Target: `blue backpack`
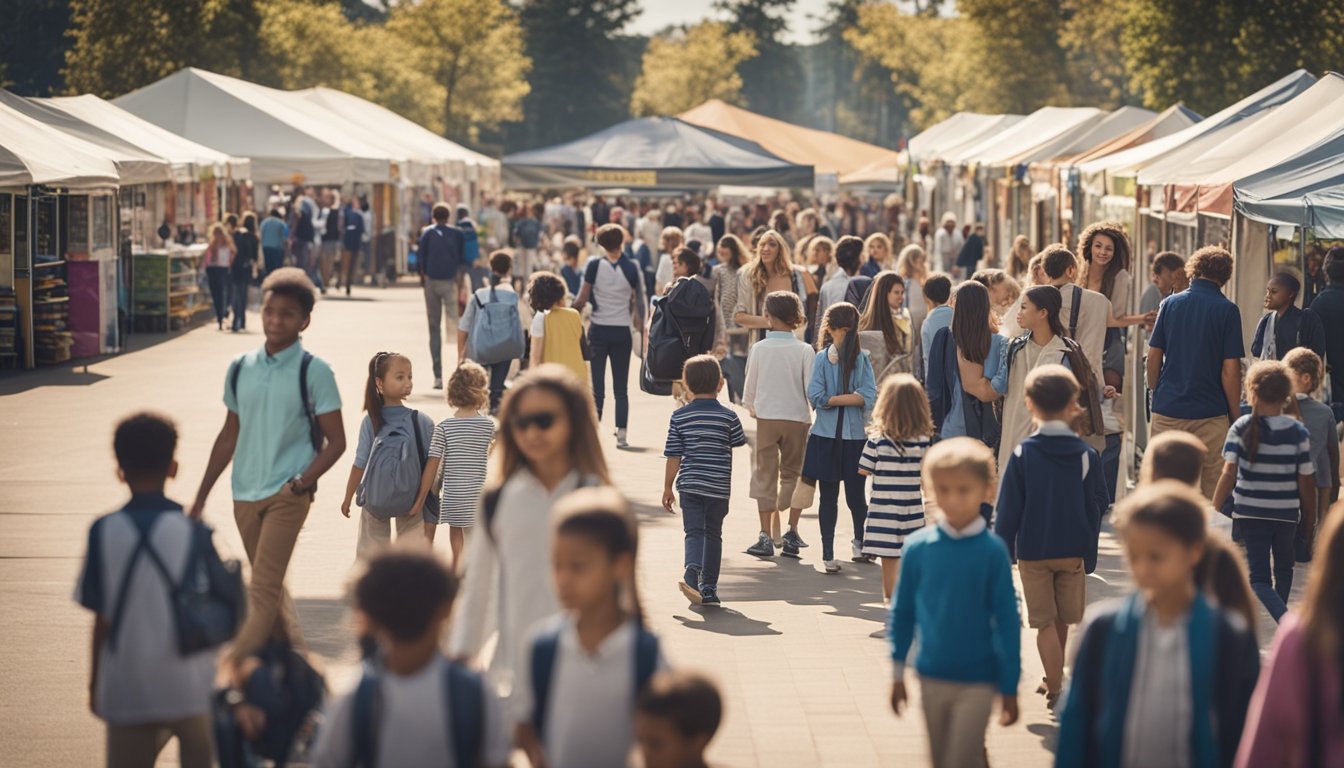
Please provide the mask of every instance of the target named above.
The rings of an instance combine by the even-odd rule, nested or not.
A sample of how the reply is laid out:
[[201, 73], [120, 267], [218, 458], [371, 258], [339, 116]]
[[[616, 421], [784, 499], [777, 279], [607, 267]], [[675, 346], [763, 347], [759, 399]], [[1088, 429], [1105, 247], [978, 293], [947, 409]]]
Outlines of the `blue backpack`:
[[[558, 626], [538, 635], [531, 649], [530, 669], [534, 700], [533, 725], [539, 735], [544, 736], [549, 694], [558, 650], [562, 626]], [[647, 685], [656, 671], [660, 640], [641, 625], [637, 629], [634, 658], [635, 665], [634, 686], [631, 702]]]
[[463, 219], [457, 223], [457, 227], [462, 233], [464, 238], [463, 257], [464, 262], [469, 265], [475, 263], [480, 255], [480, 251], [478, 233], [475, 224], [469, 219]]
[[[477, 309], [469, 334], [469, 358], [483, 365], [491, 365], [521, 358], [525, 351], [525, 342], [518, 307], [519, 296], [510, 290], [500, 295], [494, 285], [478, 290], [473, 297]], [[482, 303], [482, 296], [488, 293], [488, 300]]]
[[[450, 719], [445, 728], [450, 735], [455, 765], [466, 768], [479, 764], [483, 740], [485, 687], [481, 676], [460, 663], [450, 661], [446, 664], [443, 679], [446, 709]], [[353, 733], [356, 763], [359, 768], [375, 768], [377, 749], [376, 740], [379, 715], [379, 676], [376, 668], [371, 664], [367, 666], [355, 692], [353, 703]]]

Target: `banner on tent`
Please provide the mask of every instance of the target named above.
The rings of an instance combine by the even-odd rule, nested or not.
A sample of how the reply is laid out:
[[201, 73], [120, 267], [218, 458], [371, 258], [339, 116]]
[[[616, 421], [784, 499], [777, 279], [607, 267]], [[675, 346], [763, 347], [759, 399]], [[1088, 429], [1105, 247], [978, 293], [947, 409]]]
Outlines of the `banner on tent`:
[[586, 180], [603, 183], [637, 186], [656, 186], [658, 182], [657, 172], [650, 170], [585, 170], [580, 173]]

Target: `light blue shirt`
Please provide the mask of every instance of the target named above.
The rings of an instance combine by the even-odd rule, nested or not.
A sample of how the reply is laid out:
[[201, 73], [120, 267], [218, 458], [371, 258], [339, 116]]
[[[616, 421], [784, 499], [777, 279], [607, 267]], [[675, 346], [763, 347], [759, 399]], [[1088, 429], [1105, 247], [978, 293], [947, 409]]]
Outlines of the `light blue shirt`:
[[[268, 355], [264, 346], [235, 358], [240, 367], [235, 398], [226, 371], [224, 401], [228, 409], [239, 416], [240, 428], [233, 459], [232, 488], [234, 501], [259, 501], [275, 495], [289, 479], [303, 472], [316, 456], [299, 390], [300, 363], [304, 352], [300, 341], [273, 356]], [[324, 360], [314, 356], [308, 370], [307, 381], [310, 401], [317, 415], [340, 411], [341, 401], [332, 370]]]
[[[955, 389], [955, 395], [940, 432], [942, 438], [967, 435], [963, 399], [963, 391], [958, 368], [953, 370]], [[993, 382], [1003, 361], [1003, 352], [1007, 339], [999, 334], [991, 334], [989, 351], [984, 362], [984, 376]]]
[[282, 220], [269, 215], [262, 220], [259, 226], [261, 245], [267, 248], [283, 248], [285, 239], [288, 235], [288, 225]]
[[945, 303], [929, 312], [922, 324], [920, 332], [921, 338], [921, 346], [924, 369], [927, 375], [930, 349], [934, 336], [940, 329], [950, 327], [953, 314], [952, 308]]
[[819, 296], [816, 319], [818, 328], [827, 309], [833, 304], [843, 301], [852, 276], [842, 270], [834, 278], [822, 284], [819, 290]]
[[860, 352], [850, 379], [849, 393], [862, 395], [864, 402], [862, 410], [855, 407], [833, 407], [826, 405], [831, 397], [842, 394], [840, 363], [831, 362], [828, 355], [830, 346], [816, 354], [808, 390], [808, 398], [815, 410], [815, 420], [810, 433], [827, 438], [836, 438], [837, 419], [842, 411], [844, 416], [843, 430], [840, 435], [842, 439], [867, 441], [866, 427], [877, 396], [874, 373], [867, 353]]

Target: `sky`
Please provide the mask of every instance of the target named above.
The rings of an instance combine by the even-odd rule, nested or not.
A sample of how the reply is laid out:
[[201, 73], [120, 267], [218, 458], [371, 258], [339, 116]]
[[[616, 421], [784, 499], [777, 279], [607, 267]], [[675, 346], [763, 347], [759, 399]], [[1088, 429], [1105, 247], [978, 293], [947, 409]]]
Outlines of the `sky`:
[[[631, 33], [650, 35], [670, 25], [696, 22], [713, 15], [713, 0], [641, 0], [642, 14], [628, 27]], [[806, 44], [814, 41], [814, 29], [821, 25], [818, 19], [825, 11], [828, 0], [796, 0], [789, 16], [789, 30], [785, 39], [790, 43]]]

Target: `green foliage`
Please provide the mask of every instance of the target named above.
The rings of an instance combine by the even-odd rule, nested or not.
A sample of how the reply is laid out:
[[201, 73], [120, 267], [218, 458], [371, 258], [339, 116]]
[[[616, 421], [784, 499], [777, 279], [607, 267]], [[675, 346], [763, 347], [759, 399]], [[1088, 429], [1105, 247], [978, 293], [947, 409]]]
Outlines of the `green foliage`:
[[746, 32], [730, 32], [726, 24], [719, 22], [703, 22], [673, 36], [651, 40], [644, 54], [641, 73], [635, 84], [631, 100], [631, 115], [638, 116], [678, 114], [711, 99], [719, 99], [734, 104], [742, 104], [742, 78], [738, 71], [740, 65], [756, 55], [753, 36]]
[[753, 110], [788, 120], [797, 119], [796, 114], [799, 101], [799, 84], [804, 76], [793, 48], [780, 39], [787, 27], [787, 14], [796, 0], [716, 0], [714, 7], [728, 15], [731, 31], [752, 34], [756, 42], [757, 56], [743, 63], [741, 70], [745, 100]]
[[69, 42], [64, 34], [70, 22], [70, 8], [67, 0], [5, 0], [4, 24], [0, 24], [0, 85], [23, 96], [47, 96], [60, 92], [63, 82], [60, 72]]
[[1069, 97], [1064, 80], [1065, 54], [1058, 40], [1063, 21], [1059, 0], [958, 0], [958, 8], [971, 41], [971, 49], [962, 53], [973, 58], [980, 73], [966, 97], [982, 111], [998, 113], [1026, 113], [1044, 105], [1068, 105]]

